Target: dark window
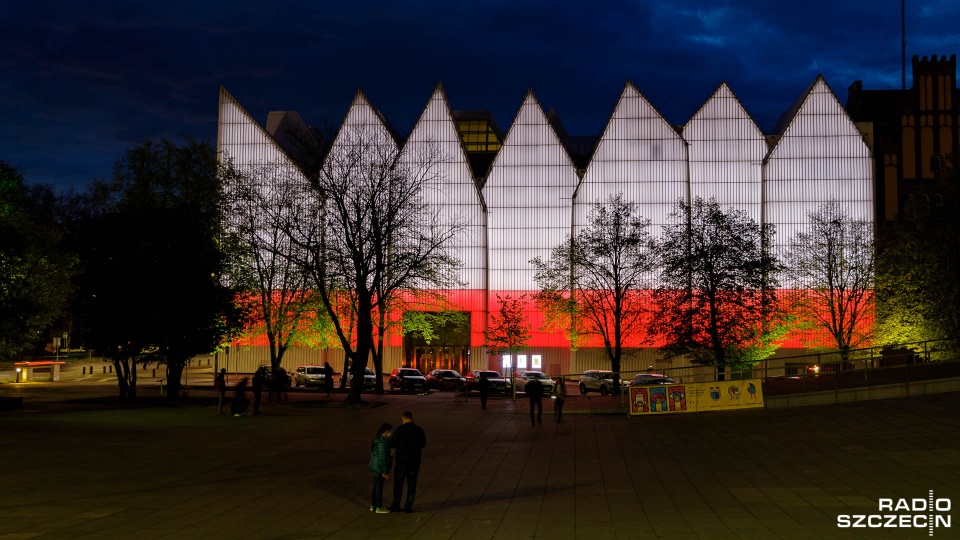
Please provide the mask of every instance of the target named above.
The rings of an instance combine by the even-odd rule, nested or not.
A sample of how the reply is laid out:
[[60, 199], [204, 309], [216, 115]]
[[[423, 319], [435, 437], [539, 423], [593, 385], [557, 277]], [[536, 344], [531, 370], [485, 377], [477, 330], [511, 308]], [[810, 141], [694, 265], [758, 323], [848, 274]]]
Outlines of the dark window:
[[941, 172], [942, 166], [942, 157], [935, 155], [930, 158], [930, 168], [932, 172], [937, 173]]

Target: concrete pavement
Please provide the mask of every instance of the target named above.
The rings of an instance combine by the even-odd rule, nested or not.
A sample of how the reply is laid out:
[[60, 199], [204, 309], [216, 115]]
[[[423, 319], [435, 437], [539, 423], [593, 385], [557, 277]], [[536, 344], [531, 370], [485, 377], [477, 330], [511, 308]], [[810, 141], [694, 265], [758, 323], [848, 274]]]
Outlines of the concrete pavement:
[[[115, 405], [112, 386], [56, 383], [0, 384], [0, 396], [23, 395], [25, 410], [0, 413], [0, 539], [238, 539], [406, 538], [441, 539], [600, 538], [623, 539], [658, 538], [748, 539], [767, 538], [929, 538], [927, 529], [837, 528], [838, 514], [878, 514], [878, 498], [925, 498], [932, 489], [937, 497], [960, 503], [960, 418], [957, 393], [814, 407], [721, 412], [641, 418], [605, 413], [616, 409], [615, 397], [570, 394], [563, 423], [546, 414], [542, 425], [530, 426], [526, 401], [494, 398], [484, 411], [476, 398], [459, 404], [451, 394], [368, 396], [371, 407], [343, 407], [341, 394], [330, 400], [314, 391], [292, 393], [285, 404], [265, 404], [263, 416], [217, 416], [213, 392], [193, 388], [182, 406], [158, 406], [145, 388], [140, 406]], [[371, 479], [367, 464], [372, 437], [382, 421], [398, 424], [403, 410], [411, 410], [428, 437], [414, 514], [377, 515], [368, 511]], [[933, 538], [957, 538], [956, 529], [938, 527]]]

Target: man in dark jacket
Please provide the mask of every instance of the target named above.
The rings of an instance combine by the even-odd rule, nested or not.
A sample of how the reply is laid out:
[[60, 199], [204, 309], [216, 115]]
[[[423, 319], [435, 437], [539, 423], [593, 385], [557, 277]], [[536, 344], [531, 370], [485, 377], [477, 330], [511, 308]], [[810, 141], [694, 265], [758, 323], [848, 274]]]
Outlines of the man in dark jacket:
[[403, 489], [404, 479], [407, 484], [407, 495], [404, 510], [407, 514], [412, 512], [412, 506], [415, 498], [417, 479], [421, 462], [421, 452], [426, 444], [426, 438], [423, 429], [413, 423], [412, 413], [408, 411], [401, 414], [402, 424], [394, 430], [390, 440], [390, 447], [396, 450], [396, 466], [394, 472], [394, 482], [393, 501], [389, 510], [395, 512], [400, 511], [400, 501]]
[[252, 382], [252, 388], [254, 396], [254, 414], [260, 414], [260, 406], [262, 394], [262, 390], [266, 380], [266, 368], [262, 365], [254, 374]]
[[333, 379], [333, 370], [329, 363], [325, 362], [323, 367], [324, 381], [324, 385], [327, 396], [330, 397], [333, 387], [334, 380]]
[[486, 409], [487, 402], [489, 391], [490, 381], [481, 373], [479, 378], [477, 382], [478, 389], [480, 397], [482, 409]]
[[[531, 423], [534, 425], [541, 423], [542, 417], [542, 398], [544, 391], [543, 385], [538, 378], [533, 378], [526, 383], [525, 387], [525, 391], [530, 401], [530, 415]], [[535, 419], [534, 411], [535, 407], [537, 410], [537, 414]]]

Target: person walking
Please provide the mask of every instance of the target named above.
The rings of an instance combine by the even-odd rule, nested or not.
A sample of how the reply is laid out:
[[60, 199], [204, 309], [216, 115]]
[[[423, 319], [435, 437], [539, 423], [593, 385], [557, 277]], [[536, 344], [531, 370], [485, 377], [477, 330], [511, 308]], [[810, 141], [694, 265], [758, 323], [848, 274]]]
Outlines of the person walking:
[[[535, 425], [542, 422], [542, 399], [544, 392], [544, 387], [538, 378], [533, 378], [526, 383], [525, 390], [530, 402], [530, 417], [532, 425]], [[534, 411], [535, 407], [537, 411], [537, 414], [535, 418]]]
[[262, 391], [266, 377], [265, 369], [262, 365], [254, 374], [252, 382], [252, 390], [254, 397], [254, 405], [253, 414], [260, 414], [260, 406], [262, 395]]
[[245, 396], [246, 387], [248, 383], [248, 379], [244, 376], [237, 384], [235, 388], [235, 396], [231, 404], [231, 413], [235, 416], [245, 416], [249, 401]]
[[333, 377], [333, 368], [325, 361], [323, 370], [324, 378], [324, 385], [327, 397], [330, 397], [333, 387], [334, 382]]
[[[278, 366], [271, 369], [271, 378], [268, 382], [268, 402], [272, 403], [275, 396], [278, 404], [286, 400], [286, 396], [285, 394], [288, 378], [285, 370], [281, 367]], [[267, 369], [264, 365], [262, 369]]]
[[566, 389], [565, 382], [562, 376], [558, 378], [556, 385], [555, 383], [552, 393], [554, 400], [554, 409], [556, 416], [558, 422], [562, 420], [562, 414], [564, 402], [567, 394]]
[[391, 435], [392, 425], [384, 422], [380, 427], [371, 445], [371, 454], [369, 462], [369, 466], [373, 474], [373, 485], [370, 510], [379, 514], [391, 512], [383, 506], [383, 489], [385, 481], [389, 478], [389, 474], [391, 467], [391, 456], [389, 446], [389, 439]]
[[393, 501], [388, 510], [396, 512], [400, 511], [400, 502], [403, 491], [403, 483], [407, 483], [407, 494], [404, 508], [404, 512], [411, 513], [415, 498], [417, 479], [422, 457], [422, 449], [427, 445], [424, 430], [413, 422], [412, 412], [406, 411], [401, 414], [402, 423], [394, 430], [390, 439], [390, 447], [395, 449], [396, 463], [394, 475], [394, 482]]
[[488, 379], [481, 373], [477, 384], [481, 402], [482, 409], [486, 409], [487, 401], [489, 393], [489, 389], [490, 383]]
[[223, 410], [223, 405], [225, 397], [226, 385], [226, 369], [222, 368], [215, 378], [214, 383], [214, 388], [218, 395], [218, 415], [224, 415]]

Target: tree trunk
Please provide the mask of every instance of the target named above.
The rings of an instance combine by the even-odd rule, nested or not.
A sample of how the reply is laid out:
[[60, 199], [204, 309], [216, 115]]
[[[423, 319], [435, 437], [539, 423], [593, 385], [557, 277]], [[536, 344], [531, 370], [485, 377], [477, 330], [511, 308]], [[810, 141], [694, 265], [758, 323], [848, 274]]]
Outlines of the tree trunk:
[[186, 359], [182, 358], [174, 358], [172, 357], [167, 360], [168, 391], [166, 396], [168, 401], [175, 401], [179, 399], [182, 387], [180, 383]]
[[119, 394], [118, 396], [120, 400], [135, 399], [135, 391], [131, 391], [131, 387], [124, 372], [123, 366], [128, 363], [129, 359], [125, 358], [121, 359], [114, 359], [112, 360], [116, 377], [117, 377]]

